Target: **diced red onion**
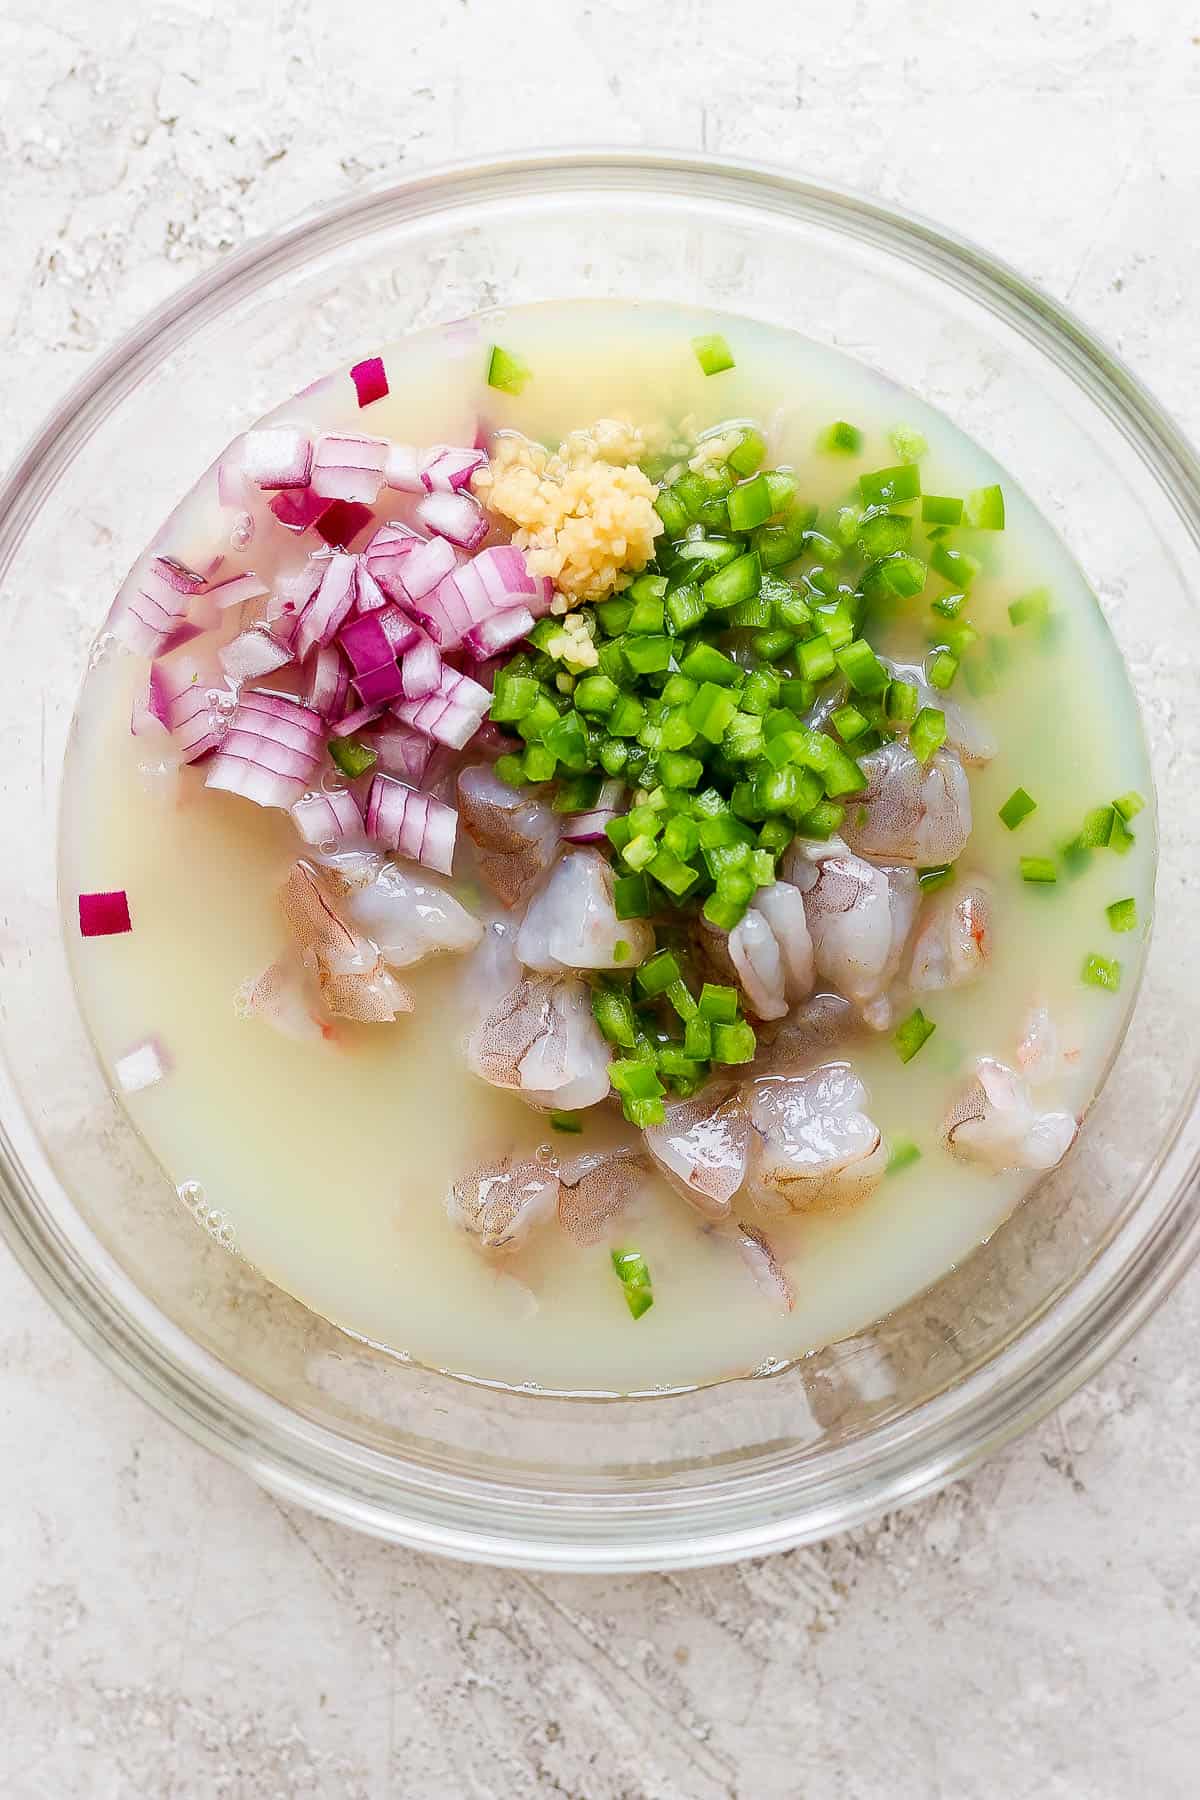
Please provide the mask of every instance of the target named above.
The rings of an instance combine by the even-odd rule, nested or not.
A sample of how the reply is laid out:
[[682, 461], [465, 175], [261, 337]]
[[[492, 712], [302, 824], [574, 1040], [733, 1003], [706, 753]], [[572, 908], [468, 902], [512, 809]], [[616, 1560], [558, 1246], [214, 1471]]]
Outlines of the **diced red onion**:
[[567, 816], [561, 830], [562, 840], [574, 843], [592, 843], [606, 840], [606, 827], [618, 814], [624, 789], [620, 781], [606, 781], [600, 789], [595, 807], [587, 811]]
[[403, 698], [411, 701], [420, 700], [437, 691], [441, 677], [442, 659], [437, 646], [431, 637], [418, 629], [416, 640], [405, 653], [401, 665]]
[[397, 721], [386, 727], [381, 727], [372, 733], [371, 744], [378, 754], [380, 771], [395, 774], [415, 785], [421, 784], [434, 752], [434, 746], [431, 739], [415, 729]]
[[288, 808], [309, 788], [324, 746], [323, 725], [317, 713], [296, 699], [263, 690], [250, 690], [241, 697], [230, 722], [228, 732], [208, 771], [205, 785], [241, 795], [267, 807]]
[[[437, 537], [427, 540], [417, 540], [414, 549], [406, 555], [400, 573], [404, 599], [410, 602], [418, 602], [433, 591], [445, 576], [457, 568], [458, 562], [451, 544], [443, 538]], [[387, 592], [386, 585], [372, 563], [372, 572]]]
[[218, 650], [218, 658], [228, 679], [236, 684], [265, 677], [292, 662], [292, 652], [275, 638], [265, 625], [255, 625]]
[[341, 551], [336, 551], [324, 561], [319, 585], [303, 612], [297, 639], [299, 655], [306, 656], [314, 647], [331, 642], [354, 606], [356, 587], [355, 579], [357, 563], [354, 556]]
[[341, 738], [353, 735], [372, 723], [379, 718], [384, 709], [381, 705], [363, 704], [344, 716], [331, 728], [330, 737]]
[[124, 934], [133, 928], [125, 889], [105, 892], [81, 893], [78, 897], [78, 914], [81, 936], [86, 937]]
[[139, 1092], [162, 1081], [172, 1068], [171, 1059], [157, 1038], [151, 1037], [133, 1047], [115, 1061], [114, 1070], [119, 1085], [125, 1093]]
[[176, 654], [151, 664], [148, 709], [170, 729], [183, 761], [193, 762], [218, 747], [228, 726], [232, 699], [220, 680], [215, 659], [208, 653]]
[[387, 598], [367, 566], [364, 558], [360, 553], [356, 581], [356, 593], [355, 610], [360, 616], [381, 609], [387, 604]]
[[327, 544], [346, 549], [370, 521], [372, 516], [370, 508], [361, 504], [337, 500], [332, 502], [316, 521], [316, 529]]
[[340, 717], [344, 712], [349, 686], [349, 674], [345, 662], [336, 645], [319, 646], [313, 659], [306, 702], [327, 721]]
[[318, 438], [312, 469], [311, 484], [315, 492], [333, 500], [373, 504], [382, 486], [388, 447], [386, 440], [339, 433], [324, 433]]
[[433, 533], [468, 551], [473, 551], [487, 535], [488, 522], [480, 506], [469, 494], [460, 492], [430, 493], [415, 508], [417, 518]]
[[269, 510], [284, 527], [294, 532], [299, 533], [317, 525], [332, 508], [332, 502], [316, 493], [310, 486], [299, 490], [277, 493], [269, 503]]
[[357, 801], [349, 789], [338, 789], [327, 792], [307, 793], [294, 803], [290, 810], [297, 828], [305, 842], [317, 849], [341, 842], [347, 838], [360, 838], [363, 831], [363, 819]]
[[110, 628], [133, 652], [153, 657], [161, 652], [187, 617], [190, 602], [205, 586], [205, 578], [168, 557], [152, 556], [132, 570], [114, 601], [109, 620]]
[[404, 694], [403, 678], [400, 665], [393, 660], [372, 670], [354, 674], [352, 678], [353, 685], [364, 705], [381, 709]]
[[404, 605], [408, 598], [401, 579], [402, 565], [408, 557], [424, 540], [406, 526], [393, 523], [383, 526], [372, 536], [363, 553], [365, 567], [374, 581], [389, 599]]
[[385, 367], [381, 357], [375, 356], [362, 361], [351, 367], [350, 376], [355, 386], [359, 408], [363, 408], [388, 395], [389, 387]]
[[352, 619], [340, 631], [338, 642], [356, 674], [365, 673], [396, 661], [397, 657], [415, 643], [421, 634], [419, 628], [395, 606], [386, 604], [383, 608]]
[[246, 473], [241, 463], [239, 453], [241, 445], [240, 439], [238, 445], [228, 450], [218, 463], [216, 480], [218, 504], [223, 507], [240, 509], [246, 505], [249, 485]]
[[493, 608], [501, 609], [520, 604], [526, 606], [536, 618], [548, 613], [553, 597], [553, 583], [547, 577], [534, 577], [529, 573], [524, 552], [511, 545], [495, 545], [480, 551], [474, 559], [472, 565]]
[[271, 591], [252, 571], [241, 574], [229, 577], [209, 587], [205, 596], [219, 611], [264, 597]]
[[488, 710], [490, 696], [482, 686], [443, 664], [437, 690], [424, 700], [399, 702], [392, 710], [398, 718], [453, 749], [462, 749], [471, 739]]
[[313, 439], [309, 433], [297, 427], [279, 426], [261, 428], [247, 432], [243, 441], [241, 460], [246, 477], [261, 489], [276, 490], [304, 489], [309, 485], [314, 459]]
[[431, 493], [453, 493], [468, 487], [473, 473], [488, 460], [486, 455], [482, 450], [438, 446], [426, 453], [420, 468], [420, 478], [425, 491]]
[[207, 627], [184, 619], [161, 645], [158, 654], [163, 657], [167, 656], [193, 642], [199, 637], [203, 636], [206, 629], [211, 629], [211, 625]]
[[388, 488], [396, 491], [420, 494], [426, 491], [421, 476], [421, 454], [413, 445], [390, 443], [384, 473], [385, 484]]
[[373, 778], [368, 796], [366, 823], [368, 837], [447, 876], [452, 873], [458, 815], [452, 807], [399, 781], [387, 774], [377, 773]]
[[465, 636], [465, 642], [477, 658], [486, 660], [528, 635], [535, 623], [532, 613], [525, 607], [516, 607], [494, 614], [473, 627]]

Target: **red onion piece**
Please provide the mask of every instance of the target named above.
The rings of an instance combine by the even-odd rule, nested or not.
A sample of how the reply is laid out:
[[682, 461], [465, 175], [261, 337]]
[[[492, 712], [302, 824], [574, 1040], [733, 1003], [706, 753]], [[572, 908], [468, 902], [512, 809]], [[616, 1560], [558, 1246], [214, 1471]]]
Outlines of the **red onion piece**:
[[270, 589], [251, 570], [243, 574], [228, 577], [223, 581], [210, 586], [205, 597], [221, 610], [269, 595]]
[[132, 928], [128, 899], [125, 889], [105, 892], [81, 893], [78, 897], [78, 912], [80, 932], [83, 937], [114, 935], [129, 932]]
[[488, 522], [477, 502], [468, 493], [456, 492], [428, 494], [416, 507], [416, 517], [433, 533], [468, 551], [474, 551], [487, 535]]
[[349, 789], [338, 789], [327, 792], [307, 793], [294, 803], [290, 810], [297, 828], [305, 842], [316, 848], [331, 846], [350, 838], [360, 838], [363, 831], [363, 818], [356, 800]]
[[324, 433], [318, 438], [312, 469], [311, 484], [314, 491], [332, 500], [373, 504], [383, 484], [383, 472], [389, 445], [385, 440], [338, 433]]
[[[444, 538], [436, 537], [428, 540], [418, 540], [414, 549], [406, 555], [400, 573], [403, 590], [403, 600], [417, 602], [423, 599], [435, 589], [445, 576], [459, 566], [452, 547]], [[381, 585], [385, 585], [373, 565], [372, 570]]]
[[205, 587], [205, 578], [168, 557], [152, 556], [134, 567], [117, 595], [109, 616], [109, 627], [133, 652], [153, 657], [161, 653], [187, 618], [190, 601]]
[[495, 614], [474, 626], [465, 636], [465, 642], [477, 658], [485, 661], [526, 636], [534, 627], [534, 617], [527, 607], [514, 607]]
[[316, 493], [310, 486], [299, 490], [277, 493], [269, 504], [269, 509], [279, 522], [289, 530], [299, 533], [317, 525], [332, 508], [332, 503]]
[[371, 746], [377, 751], [379, 771], [396, 775], [416, 786], [422, 782], [434, 753], [434, 746], [430, 738], [413, 728], [397, 721], [386, 727], [381, 727], [372, 733]]
[[360, 554], [356, 582], [355, 612], [362, 615], [384, 608], [387, 603], [387, 598], [367, 567], [364, 556]]
[[318, 588], [303, 611], [296, 642], [300, 656], [306, 656], [314, 647], [331, 642], [353, 607], [355, 596], [356, 557], [341, 551], [336, 551], [324, 561]]
[[307, 702], [324, 720], [339, 718], [344, 712], [349, 686], [349, 674], [343, 658], [335, 645], [319, 646], [313, 660], [308, 687]]
[[365, 566], [372, 579], [390, 600], [404, 605], [408, 598], [402, 582], [402, 567], [407, 558], [424, 540], [406, 526], [395, 524], [389, 524], [380, 528], [373, 536], [363, 552]]
[[218, 650], [218, 658], [227, 678], [236, 685], [265, 677], [292, 662], [292, 652], [275, 638], [265, 625], [255, 625]]
[[350, 376], [355, 386], [358, 404], [361, 409], [386, 396], [390, 390], [382, 357], [374, 356], [358, 363], [350, 369]]
[[246, 505], [249, 489], [248, 479], [240, 460], [241, 439], [225, 454], [217, 465], [216, 483], [218, 504], [223, 507], [241, 509]]
[[412, 445], [390, 443], [384, 473], [385, 483], [388, 488], [396, 491], [420, 494], [426, 491], [422, 480], [420, 452]]
[[488, 710], [490, 699], [486, 689], [443, 663], [437, 691], [424, 700], [399, 702], [392, 710], [398, 718], [453, 749], [462, 749], [471, 739]]
[[437, 691], [441, 676], [442, 660], [438, 648], [430, 636], [416, 628], [416, 638], [404, 654], [401, 665], [403, 698], [410, 701], [420, 700]]
[[535, 577], [529, 574], [524, 552], [511, 545], [495, 545], [482, 550], [475, 557], [472, 565], [493, 608], [500, 609], [519, 604], [525, 605], [537, 618], [549, 611], [553, 595], [553, 583], [546, 577]]
[[157, 1037], [151, 1037], [132, 1047], [114, 1062], [114, 1070], [119, 1087], [126, 1093], [142, 1091], [164, 1079], [172, 1067], [171, 1059]]
[[228, 726], [232, 698], [223, 685], [216, 661], [208, 649], [204, 653], [176, 654], [152, 664], [149, 682], [149, 710], [169, 728], [184, 761], [193, 762], [218, 747]]
[[334, 739], [353, 735], [379, 718], [384, 709], [381, 705], [371, 704], [364, 704], [344, 715], [332, 728], [330, 734]]
[[567, 816], [562, 826], [561, 836], [564, 841], [575, 843], [589, 843], [607, 841], [606, 828], [619, 813], [625, 785], [617, 779], [603, 783], [594, 808], [587, 811]]
[[355, 674], [352, 678], [353, 685], [364, 706], [381, 708], [400, 698], [404, 692], [403, 678], [399, 664], [394, 660], [371, 670]]
[[366, 823], [368, 837], [445, 875], [451, 875], [458, 817], [455, 810], [430, 795], [422, 793], [382, 772], [373, 777], [368, 796]]
[[330, 545], [347, 548], [371, 520], [372, 515], [369, 507], [353, 502], [333, 501], [316, 521], [316, 527], [320, 536]]
[[261, 489], [289, 490], [307, 488], [313, 466], [314, 448], [310, 434], [297, 427], [280, 426], [261, 428], [247, 432], [242, 444], [241, 463], [247, 478]]
[[397, 657], [415, 643], [421, 635], [419, 628], [395, 606], [386, 604], [381, 608], [350, 620], [340, 631], [338, 642], [356, 674], [369, 672], [396, 661]]
[[309, 787], [324, 748], [324, 733], [320, 715], [294, 698], [262, 690], [250, 690], [241, 697], [230, 722], [229, 730], [207, 773], [206, 786], [239, 794], [263, 806], [289, 808]]
[[474, 471], [488, 461], [486, 454], [481, 450], [439, 446], [427, 453], [420, 467], [420, 479], [425, 491], [431, 493], [453, 493], [468, 487]]

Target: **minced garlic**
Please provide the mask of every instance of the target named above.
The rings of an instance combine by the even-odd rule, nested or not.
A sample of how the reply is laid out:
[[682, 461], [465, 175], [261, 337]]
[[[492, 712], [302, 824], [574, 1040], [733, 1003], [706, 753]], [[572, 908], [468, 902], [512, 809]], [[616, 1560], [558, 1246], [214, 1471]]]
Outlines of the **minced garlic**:
[[[601, 599], [626, 586], [632, 574], [644, 568], [653, 555], [654, 539], [663, 528], [653, 505], [659, 488], [635, 464], [645, 447], [638, 429], [618, 421], [602, 420], [586, 429], [572, 432], [555, 453], [515, 432], [500, 433], [489, 461], [472, 478], [472, 489], [483, 506], [514, 523], [513, 543], [524, 551], [531, 574], [550, 577], [558, 591], [553, 610], [562, 614], [583, 601]], [[589, 638], [586, 666], [593, 666], [596, 654]]]

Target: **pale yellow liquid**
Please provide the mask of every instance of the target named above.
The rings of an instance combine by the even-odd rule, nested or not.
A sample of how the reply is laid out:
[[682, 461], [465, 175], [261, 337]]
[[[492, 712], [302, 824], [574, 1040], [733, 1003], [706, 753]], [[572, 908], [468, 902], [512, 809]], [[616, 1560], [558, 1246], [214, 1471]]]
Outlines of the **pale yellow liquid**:
[[[622, 1137], [626, 1127], [590, 1113], [582, 1137], [560, 1138], [518, 1100], [465, 1074], [460, 1043], [479, 1008], [479, 971], [472, 959], [444, 958], [403, 975], [417, 996], [416, 1013], [391, 1026], [341, 1026], [333, 1043], [298, 1043], [234, 1014], [233, 992], [282, 948], [277, 888], [299, 846], [288, 818], [202, 787], [200, 772], [186, 772], [180, 804], [164, 806], [138, 774], [147, 747], [128, 733], [129, 702], [145, 666], [116, 649], [101, 657], [84, 690], [65, 777], [61, 893], [80, 1001], [106, 1066], [151, 1033], [170, 1050], [170, 1078], [126, 1100], [130, 1114], [172, 1180], [226, 1222], [235, 1248], [274, 1281], [337, 1324], [420, 1362], [474, 1377], [572, 1391], [641, 1391], [708, 1381], [788, 1360], [863, 1327], [935, 1281], [990, 1234], [1026, 1191], [1029, 1177], [989, 1175], [956, 1162], [938, 1147], [938, 1124], [981, 1053], [1012, 1062], [1026, 1011], [1035, 999], [1049, 1006], [1072, 1058], [1045, 1104], [1084, 1111], [1125, 1027], [1153, 897], [1153, 814], [1142, 813], [1130, 855], [1095, 854], [1085, 874], [1044, 891], [1018, 880], [1017, 855], [1047, 853], [1077, 830], [1087, 808], [1150, 781], [1133, 695], [1097, 605], [1057, 540], [1012, 482], [942, 417], [849, 360], [743, 320], [601, 302], [519, 310], [450, 334], [409, 337], [386, 351], [392, 394], [362, 416], [343, 377], [289, 403], [274, 416], [423, 442], [472, 440], [477, 420], [550, 440], [605, 415], [666, 429], [754, 417], [770, 431], [773, 458], [801, 471], [801, 495], [828, 506], [844, 499], [855, 473], [897, 461], [886, 434], [899, 423], [920, 429], [931, 445], [921, 470], [925, 492], [955, 494], [1002, 479], [1009, 513], [1004, 534], [971, 534], [970, 548], [987, 559], [966, 615], [1011, 643], [1011, 663], [992, 696], [972, 701], [958, 682], [954, 696], [990, 721], [1002, 748], [992, 765], [970, 775], [976, 827], [960, 868], [989, 875], [997, 892], [993, 964], [977, 985], [921, 1000], [939, 1030], [912, 1064], [900, 1064], [889, 1036], [857, 1038], [845, 1050], [869, 1088], [871, 1113], [890, 1139], [914, 1139], [923, 1156], [854, 1210], [768, 1223], [797, 1295], [790, 1316], [767, 1304], [729, 1244], [703, 1231], [685, 1202], [652, 1178], [611, 1240], [640, 1248], [653, 1271], [655, 1307], [634, 1324], [603, 1245], [577, 1249], [551, 1223], [518, 1255], [492, 1265], [447, 1221], [447, 1188], [473, 1166], [547, 1145], [563, 1156]], [[211, 474], [163, 530], [158, 545], [188, 562], [212, 546], [217, 523]], [[80, 941], [73, 919], [77, 892], [125, 887], [135, 926], [128, 936]], [[1052, 588], [1058, 624], [1049, 642], [1008, 628], [1007, 601], [1037, 583]], [[529, 361], [536, 377], [518, 399], [485, 388], [486, 346], [494, 338]], [[851, 464], [812, 452], [818, 430], [835, 417], [854, 420], [865, 432], [863, 455]], [[705, 379], [689, 348], [694, 332], [723, 329], [738, 359], [735, 371]], [[887, 647], [919, 657], [930, 599], [946, 586], [934, 575]], [[1079, 970], [1088, 951], [1121, 957], [1126, 972], [1117, 996], [1082, 985]], [[1036, 797], [1040, 810], [1013, 835], [997, 821], [997, 808], [1019, 783]], [[1139, 932], [1113, 936], [1104, 906], [1129, 894], [1138, 900]], [[276, 571], [262, 530], [242, 562], [267, 578]], [[269, 540], [294, 565], [296, 545]]]

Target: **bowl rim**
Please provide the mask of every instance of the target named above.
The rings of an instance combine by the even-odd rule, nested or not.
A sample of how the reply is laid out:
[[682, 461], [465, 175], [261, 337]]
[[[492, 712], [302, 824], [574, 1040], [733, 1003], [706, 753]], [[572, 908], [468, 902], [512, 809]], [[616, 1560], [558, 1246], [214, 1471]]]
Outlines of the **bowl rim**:
[[[1071, 1287], [1050, 1297], [1031, 1321], [956, 1385], [861, 1440], [826, 1452], [823, 1472], [797, 1488], [768, 1469], [669, 1494], [534, 1489], [447, 1474], [355, 1446], [270, 1397], [198, 1344], [139, 1292], [78, 1214], [52, 1215], [43, 1199], [49, 1163], [33, 1178], [4, 1123], [18, 1100], [5, 1076], [0, 1113], [0, 1233], [56, 1311], [105, 1364], [168, 1419], [284, 1499], [410, 1548], [500, 1566], [609, 1572], [705, 1566], [818, 1541], [939, 1489], [1040, 1419], [1104, 1364], [1159, 1306], [1200, 1250], [1200, 1141], [1194, 1080], [1126, 1218]], [[181, 287], [133, 326], [65, 393], [18, 453], [0, 489], [0, 578], [58, 477], [115, 406], [187, 336], [241, 293], [394, 218], [427, 216], [465, 202], [564, 191], [587, 178], [716, 186], [745, 204], [805, 216], [937, 273], [1055, 358], [1131, 443], [1200, 547], [1200, 459], [1143, 383], [1069, 311], [997, 256], [912, 212], [763, 162], [648, 148], [537, 151], [443, 163], [328, 207], [314, 207], [282, 231], [254, 239]], [[1140, 1203], [1152, 1181], [1170, 1181], [1171, 1203], [1153, 1214]]]

